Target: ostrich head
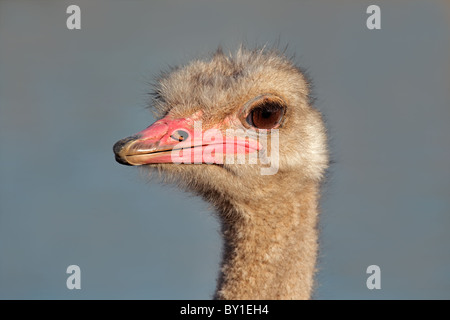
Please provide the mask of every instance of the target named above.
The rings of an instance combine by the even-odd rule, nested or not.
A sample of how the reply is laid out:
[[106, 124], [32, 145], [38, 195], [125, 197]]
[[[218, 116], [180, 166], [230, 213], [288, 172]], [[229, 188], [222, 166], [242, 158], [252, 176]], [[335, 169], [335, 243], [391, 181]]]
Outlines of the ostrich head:
[[[128, 165], [144, 165], [149, 168], [158, 170], [163, 176], [200, 195], [214, 204], [223, 207], [230, 203], [248, 204], [254, 200], [262, 203], [279, 191], [295, 190], [294, 186], [311, 181], [320, 181], [328, 161], [324, 126], [319, 113], [310, 104], [309, 85], [303, 73], [290, 60], [275, 50], [248, 50], [241, 48], [235, 55], [226, 55], [220, 49], [206, 61], [194, 61], [161, 76], [154, 90], [153, 105], [157, 121], [144, 130], [115, 144], [114, 149], [117, 162]], [[256, 161], [249, 161], [252, 156]]]

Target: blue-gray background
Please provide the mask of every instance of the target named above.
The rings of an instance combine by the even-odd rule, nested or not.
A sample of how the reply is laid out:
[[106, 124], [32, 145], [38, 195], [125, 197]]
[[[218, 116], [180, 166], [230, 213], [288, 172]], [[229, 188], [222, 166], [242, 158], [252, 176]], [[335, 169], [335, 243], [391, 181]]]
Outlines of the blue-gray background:
[[[214, 50], [219, 44], [232, 51], [244, 40], [250, 44], [287, 43], [299, 64], [308, 70], [315, 83], [316, 105], [326, 115], [335, 163], [323, 196], [321, 220], [321, 249], [316, 299], [369, 299], [450, 298], [450, 50], [450, 6], [443, 1], [148, 1], [21, 1], [0, 1], [0, 299], [82, 298], [209, 299], [214, 291], [221, 249], [218, 223], [210, 213], [207, 204], [172, 187], [146, 181], [136, 168], [123, 167], [114, 161], [112, 146], [115, 141], [147, 127], [154, 120], [146, 108], [148, 84], [162, 67], [181, 63]], [[371, 31], [366, 28], [366, 7], [371, 4], [380, 4], [382, 30]], [[81, 7], [81, 30], [71, 31], [66, 28], [66, 7], [75, 3]], [[67, 290], [65, 269], [72, 264], [81, 266], [81, 290]], [[381, 267], [381, 290], [368, 290], [366, 268], [373, 263]]]

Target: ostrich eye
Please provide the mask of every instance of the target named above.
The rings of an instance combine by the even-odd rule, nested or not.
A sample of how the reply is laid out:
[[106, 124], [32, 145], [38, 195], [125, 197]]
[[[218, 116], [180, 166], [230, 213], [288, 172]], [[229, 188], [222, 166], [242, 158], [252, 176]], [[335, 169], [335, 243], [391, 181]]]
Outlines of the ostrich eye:
[[268, 99], [263, 99], [265, 100], [257, 105], [251, 110], [246, 119], [247, 123], [252, 126], [259, 129], [271, 129], [275, 128], [280, 124], [282, 119], [285, 112], [285, 107], [277, 101], [272, 101]]

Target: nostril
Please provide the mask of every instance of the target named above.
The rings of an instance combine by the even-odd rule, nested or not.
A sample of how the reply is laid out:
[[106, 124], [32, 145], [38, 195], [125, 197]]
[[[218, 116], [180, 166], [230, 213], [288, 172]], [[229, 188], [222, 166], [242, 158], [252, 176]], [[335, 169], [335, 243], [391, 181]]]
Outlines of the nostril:
[[183, 130], [176, 130], [176, 131], [172, 133], [171, 138], [180, 142], [181, 142], [187, 139], [189, 136], [188, 132], [187, 132]]

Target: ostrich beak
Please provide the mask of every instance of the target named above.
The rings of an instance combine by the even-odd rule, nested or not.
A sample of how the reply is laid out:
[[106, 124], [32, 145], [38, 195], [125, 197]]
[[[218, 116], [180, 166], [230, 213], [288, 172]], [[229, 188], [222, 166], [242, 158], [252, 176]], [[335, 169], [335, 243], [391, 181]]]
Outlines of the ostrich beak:
[[211, 163], [223, 164], [225, 160], [225, 155], [232, 155], [245, 154], [256, 152], [261, 149], [260, 145], [256, 138], [233, 136], [229, 137], [228, 130], [225, 138], [222, 133], [223, 129], [215, 128], [211, 128], [204, 130], [194, 122], [193, 118], [182, 118], [172, 119], [168, 116], [157, 121], [142, 131], [132, 136], [120, 140], [114, 145], [113, 150], [115, 154], [116, 161], [122, 164], [135, 166], [137, 165], [167, 163]]

